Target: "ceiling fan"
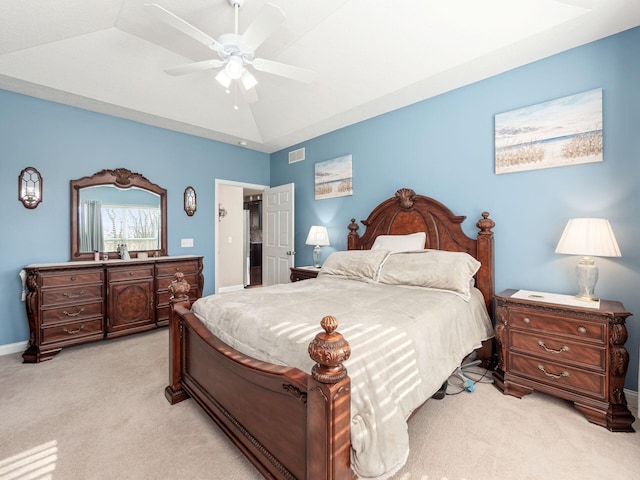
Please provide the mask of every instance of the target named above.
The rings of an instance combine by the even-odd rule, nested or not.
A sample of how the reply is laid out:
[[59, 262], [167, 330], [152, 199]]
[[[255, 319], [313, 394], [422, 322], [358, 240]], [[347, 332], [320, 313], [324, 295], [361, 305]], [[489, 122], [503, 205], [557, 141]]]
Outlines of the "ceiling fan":
[[232, 81], [239, 81], [248, 100], [257, 100], [257, 95], [252, 91], [258, 82], [248, 68], [310, 84], [315, 78], [315, 72], [302, 68], [262, 58], [255, 58], [255, 50], [284, 22], [285, 16], [280, 8], [270, 3], [265, 5], [254, 20], [246, 29], [241, 36], [238, 32], [238, 22], [239, 10], [246, 0], [228, 0], [235, 11], [235, 26], [234, 33], [225, 33], [214, 39], [194, 26], [157, 4], [145, 4], [146, 11], [158, 19], [214, 50], [219, 57], [178, 66], [164, 70], [169, 74], [177, 76], [217, 68], [221, 68], [215, 79], [228, 91]]

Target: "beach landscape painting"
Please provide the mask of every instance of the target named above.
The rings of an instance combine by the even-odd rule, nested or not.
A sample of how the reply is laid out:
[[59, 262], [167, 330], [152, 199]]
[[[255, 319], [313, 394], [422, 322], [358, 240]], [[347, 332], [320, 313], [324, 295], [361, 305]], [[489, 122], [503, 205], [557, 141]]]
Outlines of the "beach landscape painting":
[[315, 163], [315, 200], [351, 195], [353, 194], [352, 183], [352, 155], [349, 154], [329, 160], [321, 162]]
[[499, 174], [598, 162], [603, 162], [602, 121], [602, 90], [601, 88], [495, 115], [495, 173]]

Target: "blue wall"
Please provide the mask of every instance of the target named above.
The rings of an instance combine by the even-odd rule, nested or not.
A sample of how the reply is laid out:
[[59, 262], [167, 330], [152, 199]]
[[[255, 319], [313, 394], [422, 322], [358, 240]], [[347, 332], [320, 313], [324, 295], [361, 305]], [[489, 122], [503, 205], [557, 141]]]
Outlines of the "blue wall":
[[[24, 304], [20, 300], [21, 283], [17, 274], [23, 266], [32, 263], [68, 261], [70, 256], [70, 180], [90, 175], [102, 169], [126, 168], [139, 173], [168, 190], [168, 254], [173, 255], [195, 254], [204, 256], [205, 294], [213, 293], [214, 251], [214, 222], [217, 210], [214, 206], [214, 178], [269, 185], [269, 155], [193, 136], [178, 133], [0, 90], [0, 229], [0, 305], [4, 305], [0, 315], [0, 345], [24, 341], [29, 337]], [[17, 199], [18, 174], [28, 165], [37, 168], [43, 176], [43, 202], [34, 210], [26, 210]], [[198, 209], [193, 217], [188, 217], [183, 210], [183, 191], [190, 184], [197, 191]], [[194, 238], [194, 248], [180, 248], [180, 238]]]
[[[141, 173], [168, 190], [169, 254], [197, 254], [205, 256], [205, 294], [213, 291], [214, 178], [268, 185], [296, 183], [296, 265], [311, 264], [313, 248], [303, 245], [310, 225], [320, 223], [328, 226], [332, 247], [323, 247], [323, 254], [346, 248], [346, 227], [351, 217], [363, 220], [374, 206], [404, 186], [442, 201], [457, 214], [468, 215], [463, 226], [468, 235], [475, 235], [475, 223], [483, 210], [489, 211], [496, 224], [496, 290], [516, 288], [566, 293], [575, 293], [574, 267], [578, 259], [553, 252], [568, 217], [601, 216], [611, 220], [623, 257], [598, 259], [601, 277], [595, 292], [603, 298], [619, 299], [634, 316], [628, 320], [630, 361], [626, 387], [637, 391], [638, 347], [640, 343], [640, 229], [637, 211], [640, 204], [640, 90], [640, 27], [296, 145], [268, 156], [261, 153], [40, 100], [0, 90], [0, 218], [3, 234], [0, 238], [0, 304], [6, 306], [0, 315], [0, 345], [27, 340], [28, 332], [17, 272], [27, 263], [65, 261], [69, 259], [69, 181], [106, 168], [123, 167]], [[500, 175], [494, 175], [493, 121], [498, 113], [596, 88], [603, 88], [604, 162], [600, 163]], [[353, 154], [354, 196], [314, 201], [314, 163], [346, 154]], [[17, 175], [26, 166], [35, 166], [44, 177], [44, 201], [36, 210], [26, 210], [17, 199]], [[198, 195], [198, 210], [194, 217], [187, 217], [182, 210], [182, 194], [186, 185], [194, 185]], [[287, 151], [306, 146], [306, 161], [288, 165]], [[180, 238], [194, 238], [195, 248], [181, 249]]]
[[[296, 183], [296, 216], [295, 220], [297, 265], [312, 264], [312, 248], [303, 244], [310, 225], [323, 224], [328, 227], [332, 246], [323, 248], [324, 258], [331, 251], [345, 249], [349, 218], [364, 219], [373, 207], [402, 187], [436, 198], [467, 219], [463, 226], [468, 235], [475, 235], [475, 224], [484, 210], [489, 211], [495, 222], [496, 274], [496, 291], [512, 288], [572, 294], [577, 291], [574, 272], [577, 257], [555, 254], [554, 250], [568, 218], [587, 216], [604, 217], [610, 220], [622, 252], [622, 258], [599, 258], [600, 279], [595, 292], [603, 298], [619, 300], [635, 315], [628, 320], [630, 364], [625, 387], [637, 390], [638, 347], [640, 340], [640, 231], [638, 210], [640, 203], [640, 27], [543, 60], [316, 138], [271, 155], [271, 184]], [[494, 175], [494, 116], [500, 113], [596, 88], [603, 89], [604, 162], [500, 175]], [[315, 201], [313, 188], [315, 163], [345, 154], [353, 155], [353, 196]], [[288, 165], [287, 151], [305, 146], [306, 161]]]

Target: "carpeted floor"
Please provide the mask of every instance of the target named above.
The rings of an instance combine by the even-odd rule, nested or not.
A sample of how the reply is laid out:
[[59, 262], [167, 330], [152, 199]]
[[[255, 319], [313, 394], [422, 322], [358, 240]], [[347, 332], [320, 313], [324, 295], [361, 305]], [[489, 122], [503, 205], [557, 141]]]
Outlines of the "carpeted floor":
[[[168, 379], [167, 329], [158, 331], [66, 349], [50, 361], [35, 365], [22, 364], [20, 354], [0, 357], [0, 479], [4, 480], [197, 479], [249, 480], [262, 478], [190, 399], [171, 407], [165, 399], [163, 391]], [[440, 401], [432, 400], [419, 410], [410, 423], [411, 451], [409, 462], [394, 478], [398, 480], [502, 480], [551, 479], [576, 480], [607, 479], [628, 480], [640, 478], [640, 433], [613, 433], [589, 423], [567, 402], [536, 393], [520, 399], [502, 395], [490, 384], [477, 384], [475, 392], [448, 396]]]

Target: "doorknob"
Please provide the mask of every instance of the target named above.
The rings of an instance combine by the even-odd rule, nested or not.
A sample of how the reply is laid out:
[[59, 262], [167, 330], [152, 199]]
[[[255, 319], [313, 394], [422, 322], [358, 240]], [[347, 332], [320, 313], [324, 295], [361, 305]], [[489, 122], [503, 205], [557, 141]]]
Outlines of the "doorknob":
[[286, 254], [290, 256], [293, 255], [295, 255], [296, 252], [294, 251], [287, 251]]

